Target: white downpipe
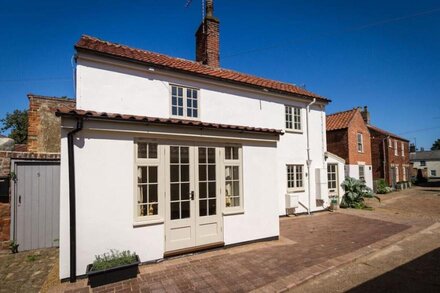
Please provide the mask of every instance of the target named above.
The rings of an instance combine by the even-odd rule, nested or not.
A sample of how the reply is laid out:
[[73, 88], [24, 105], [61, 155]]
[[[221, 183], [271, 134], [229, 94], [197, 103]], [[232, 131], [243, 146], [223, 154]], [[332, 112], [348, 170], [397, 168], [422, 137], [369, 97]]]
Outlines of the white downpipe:
[[311, 192], [310, 171], [311, 161], [312, 163], [310, 156], [310, 147], [309, 128], [309, 116], [310, 106], [317, 102], [315, 97], [312, 102], [307, 105], [306, 110], [306, 130], [307, 150], [307, 163], [308, 181], [307, 179], [308, 187], [308, 215], [312, 214], [311, 213]]

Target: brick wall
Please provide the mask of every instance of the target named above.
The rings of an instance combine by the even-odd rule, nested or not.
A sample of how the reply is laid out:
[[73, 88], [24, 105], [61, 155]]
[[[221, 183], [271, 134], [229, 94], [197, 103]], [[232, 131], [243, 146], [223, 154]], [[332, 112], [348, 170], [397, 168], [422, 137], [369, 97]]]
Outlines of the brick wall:
[[[60, 160], [60, 153], [36, 153], [24, 152], [4, 151], [0, 151], [0, 176], [10, 176], [11, 170], [11, 159], [36, 160]], [[11, 194], [8, 201], [0, 203], [0, 249], [4, 249], [7, 248], [10, 238], [11, 210]]]
[[340, 130], [327, 131], [326, 133], [327, 141], [327, 150], [332, 153], [342, 158], [347, 162], [348, 160], [348, 134], [347, 129], [342, 129]]
[[29, 101], [28, 120], [28, 151], [33, 152], [60, 152], [60, 117], [56, 117], [54, 113], [57, 108], [64, 107], [75, 107], [75, 101], [67, 98], [44, 97], [30, 94], [28, 97]]
[[[359, 162], [363, 162], [367, 165], [371, 165], [372, 161], [371, 156], [371, 144], [370, 133], [360, 112], [357, 112], [354, 116], [349, 126], [348, 131], [348, 149], [349, 157], [345, 164], [351, 164], [355, 165]], [[363, 152], [358, 152], [357, 139], [357, 133], [361, 133], [363, 137]]]
[[[398, 138], [390, 137], [391, 141], [388, 139], [388, 135], [374, 130], [370, 128], [370, 130], [372, 137], [372, 146], [373, 168], [373, 180], [384, 178], [390, 186], [392, 183], [392, 176], [390, 168], [394, 165], [398, 170], [399, 177], [397, 181], [408, 181], [411, 175], [411, 171], [409, 159], [409, 142]], [[397, 156], [395, 153], [394, 141], [397, 141]], [[406, 168], [406, 178], [403, 178], [404, 168]], [[402, 141], [404, 146], [404, 154], [402, 157]], [[384, 155], [385, 157], [385, 167], [384, 164]]]
[[[354, 116], [348, 128], [339, 130], [327, 131], [327, 147], [328, 151], [337, 155], [345, 160], [347, 164], [358, 164], [358, 162], [363, 162], [367, 165], [371, 165], [371, 150], [370, 133], [359, 111]], [[363, 152], [358, 152], [357, 145], [357, 134], [362, 132], [363, 138]]]
[[211, 16], [207, 16], [199, 27], [196, 33], [196, 61], [200, 62], [207, 65], [214, 67], [220, 67], [219, 54], [219, 21], [215, 18]]

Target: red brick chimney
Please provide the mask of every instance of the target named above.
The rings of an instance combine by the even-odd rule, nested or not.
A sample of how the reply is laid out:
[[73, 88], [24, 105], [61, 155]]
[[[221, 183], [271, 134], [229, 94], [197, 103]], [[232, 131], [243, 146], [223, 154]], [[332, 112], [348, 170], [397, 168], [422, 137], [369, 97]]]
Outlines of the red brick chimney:
[[213, 16], [213, 0], [206, 0], [206, 15], [204, 19], [200, 25], [196, 33], [196, 61], [214, 67], [220, 67], [219, 58], [219, 20]]

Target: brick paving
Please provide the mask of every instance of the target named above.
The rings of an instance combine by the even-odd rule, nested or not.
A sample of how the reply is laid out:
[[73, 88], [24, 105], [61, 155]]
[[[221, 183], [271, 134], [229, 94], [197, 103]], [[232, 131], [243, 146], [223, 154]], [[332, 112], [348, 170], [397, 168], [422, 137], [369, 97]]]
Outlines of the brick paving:
[[[224, 249], [166, 260], [158, 264], [140, 266], [140, 273], [137, 278], [100, 287], [93, 289], [93, 292], [245, 292], [254, 290], [271, 292], [283, 290], [322, 272], [349, 261], [363, 253], [361, 248], [368, 249], [378, 249], [374, 244], [410, 228], [405, 225], [340, 213], [322, 213], [316, 215], [281, 219], [281, 235], [280, 240], [252, 244]], [[65, 292], [90, 292], [85, 280], [81, 280], [75, 284], [65, 283], [53, 290], [65, 290]]]
[[16, 254], [0, 254], [0, 293], [13, 292], [39, 292], [47, 276], [58, 259], [58, 249], [53, 248], [49, 249], [43, 249], [24, 252]]

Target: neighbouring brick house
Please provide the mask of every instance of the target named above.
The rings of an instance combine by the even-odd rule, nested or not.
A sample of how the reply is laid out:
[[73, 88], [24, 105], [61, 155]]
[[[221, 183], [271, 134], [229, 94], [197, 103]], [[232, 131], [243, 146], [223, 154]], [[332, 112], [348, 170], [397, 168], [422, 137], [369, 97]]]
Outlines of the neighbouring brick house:
[[365, 106], [361, 113], [370, 133], [371, 141], [371, 151], [373, 171], [373, 180], [384, 179], [391, 187], [396, 187], [396, 182], [406, 181], [410, 180], [409, 144], [409, 140], [406, 139], [387, 131], [371, 125], [370, 114]]
[[27, 161], [31, 161], [36, 162], [40, 160], [49, 161], [59, 161], [60, 157], [60, 118], [54, 115], [55, 110], [60, 107], [75, 108], [75, 101], [71, 99], [41, 96], [30, 94], [28, 96], [29, 101], [28, 122], [28, 139], [27, 144], [16, 144], [13, 151], [0, 151], [0, 248], [6, 248], [11, 238], [11, 205], [12, 201], [11, 194], [11, 186], [14, 182], [14, 174], [11, 174], [11, 168], [14, 160]]
[[373, 187], [371, 144], [370, 133], [359, 108], [355, 108], [350, 110], [327, 115], [326, 129], [327, 137], [327, 147], [328, 151], [344, 159], [345, 161], [345, 176], [353, 177], [357, 179], [364, 180], [369, 187]]

